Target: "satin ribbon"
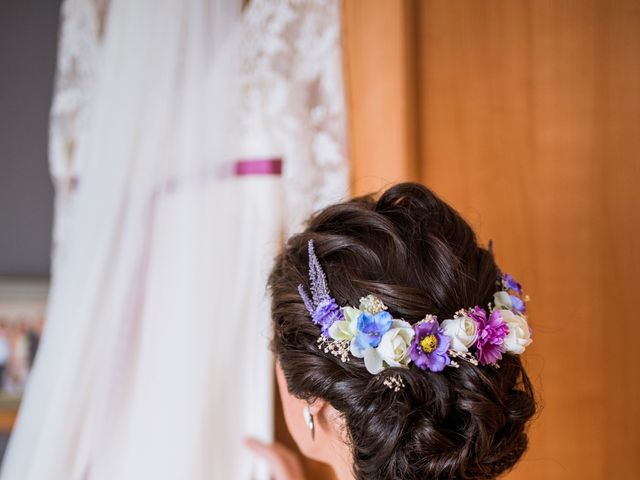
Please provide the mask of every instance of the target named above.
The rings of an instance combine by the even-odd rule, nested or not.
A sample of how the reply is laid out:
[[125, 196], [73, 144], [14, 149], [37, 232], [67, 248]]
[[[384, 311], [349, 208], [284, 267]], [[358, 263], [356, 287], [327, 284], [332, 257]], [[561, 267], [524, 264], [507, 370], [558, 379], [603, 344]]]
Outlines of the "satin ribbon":
[[235, 162], [234, 169], [234, 174], [237, 176], [250, 175], [282, 175], [282, 159], [280, 158], [274, 157], [272, 158], [240, 159]]

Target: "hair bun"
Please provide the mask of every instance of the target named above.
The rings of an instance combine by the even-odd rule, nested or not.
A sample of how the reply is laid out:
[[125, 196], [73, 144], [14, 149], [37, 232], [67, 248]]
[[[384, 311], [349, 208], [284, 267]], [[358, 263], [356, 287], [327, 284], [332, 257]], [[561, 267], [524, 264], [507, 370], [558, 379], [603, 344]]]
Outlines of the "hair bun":
[[[384, 192], [378, 200], [369, 195], [327, 207], [310, 218], [306, 231], [291, 238], [276, 260], [269, 279], [274, 330], [272, 346], [280, 361], [291, 394], [304, 399], [323, 398], [344, 416], [353, 451], [355, 475], [358, 480], [487, 479], [494, 478], [514, 465], [527, 447], [526, 426], [537, 410], [531, 383], [518, 356], [504, 354], [499, 368], [474, 366], [460, 361], [460, 368], [449, 368], [437, 373], [407, 369], [388, 369], [374, 376], [367, 372], [359, 358], [345, 362], [317, 347], [318, 327], [309, 320], [308, 312], [296, 289], [299, 284], [307, 285], [308, 241], [313, 238], [317, 255], [325, 268], [332, 295], [340, 305], [357, 305], [362, 294], [373, 293], [381, 299], [395, 318], [401, 318], [413, 324], [430, 312], [441, 318], [450, 318], [461, 306], [484, 305], [491, 301], [500, 273], [492, 253], [479, 245], [472, 229], [455, 210], [422, 185], [407, 183], [397, 185]], [[385, 384], [395, 374], [405, 386], [397, 392]]]

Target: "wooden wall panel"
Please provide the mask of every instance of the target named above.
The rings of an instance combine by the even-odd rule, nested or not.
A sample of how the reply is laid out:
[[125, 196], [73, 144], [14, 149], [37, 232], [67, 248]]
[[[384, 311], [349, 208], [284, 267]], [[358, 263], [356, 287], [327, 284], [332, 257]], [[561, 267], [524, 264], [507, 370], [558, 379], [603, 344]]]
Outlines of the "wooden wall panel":
[[346, 76], [349, 128], [349, 148], [351, 158], [367, 159], [361, 162], [352, 162], [351, 186], [354, 192], [365, 192], [376, 191], [392, 183], [416, 178], [419, 165], [417, 161], [417, 92], [415, 26], [416, 2], [409, 0], [343, 0], [344, 63]]
[[530, 313], [536, 340], [526, 358], [545, 407], [531, 431], [531, 448], [523, 463], [508, 477], [516, 479], [571, 479], [640, 478], [639, 404], [640, 397], [633, 349], [616, 330], [640, 328], [640, 321], [632, 314], [638, 293], [640, 194], [640, 3], [636, 1], [455, 1], [427, 0], [419, 3], [421, 179], [460, 209], [475, 224], [484, 242], [492, 237], [500, 264], [525, 281], [532, 298]]

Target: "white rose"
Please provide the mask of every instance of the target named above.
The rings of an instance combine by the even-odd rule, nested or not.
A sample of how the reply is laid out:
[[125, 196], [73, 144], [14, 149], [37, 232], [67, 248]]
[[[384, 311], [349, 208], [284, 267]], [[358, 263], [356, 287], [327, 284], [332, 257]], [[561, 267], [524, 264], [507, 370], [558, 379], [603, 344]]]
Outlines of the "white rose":
[[335, 340], [352, 340], [355, 336], [357, 332], [357, 320], [361, 312], [360, 310], [352, 307], [343, 307], [343, 312], [344, 320], [334, 322], [328, 330], [330, 337]]
[[497, 308], [501, 308], [509, 310], [512, 308], [512, 302], [509, 293], [505, 291], [499, 291], [494, 294], [494, 303]]
[[509, 332], [504, 339], [505, 350], [510, 353], [519, 354], [523, 353], [526, 347], [532, 343], [531, 332], [525, 317], [519, 314], [515, 314], [509, 310], [500, 310], [501, 315], [503, 320], [509, 329]]
[[409, 353], [411, 343], [415, 334], [412, 326], [408, 322], [401, 320], [393, 320], [391, 327], [382, 337], [377, 348], [369, 348], [365, 350], [364, 355], [365, 366], [370, 373], [377, 374], [385, 368], [383, 362], [384, 362], [390, 367], [394, 367], [407, 366], [410, 360]]
[[476, 340], [478, 327], [477, 322], [473, 319], [465, 315], [451, 319], [444, 320], [441, 324], [441, 328], [445, 334], [451, 338], [450, 349], [458, 352], [465, 353], [469, 352], [468, 348], [473, 345]]

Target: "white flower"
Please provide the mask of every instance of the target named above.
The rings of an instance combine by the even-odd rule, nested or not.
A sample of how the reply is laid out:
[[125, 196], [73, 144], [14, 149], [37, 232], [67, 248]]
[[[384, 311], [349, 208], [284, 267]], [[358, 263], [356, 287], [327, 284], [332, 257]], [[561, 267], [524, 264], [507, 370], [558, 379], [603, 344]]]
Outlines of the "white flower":
[[329, 329], [329, 334], [332, 339], [337, 340], [352, 340], [355, 336], [357, 332], [357, 320], [361, 312], [360, 310], [352, 307], [343, 307], [343, 313], [345, 320], [337, 321], [333, 323]]
[[509, 332], [504, 339], [505, 350], [510, 353], [519, 354], [523, 353], [526, 347], [532, 343], [531, 334], [526, 318], [522, 315], [516, 314], [509, 310], [501, 310], [500, 312], [503, 320], [509, 329]]
[[494, 303], [497, 308], [501, 308], [511, 310], [513, 305], [510, 296], [508, 292], [504, 291], [499, 291], [494, 293]]
[[365, 356], [365, 352], [368, 350], [373, 350], [373, 348], [363, 349], [359, 347], [358, 346], [355, 341], [356, 340], [352, 340], [350, 346], [350, 352], [354, 357], [358, 358], [362, 358]]
[[469, 352], [468, 348], [473, 345], [476, 340], [478, 327], [477, 322], [468, 316], [463, 315], [452, 319], [446, 319], [441, 324], [441, 328], [445, 335], [449, 336], [451, 339], [450, 349], [458, 352], [465, 353]]
[[377, 374], [385, 368], [384, 363], [389, 367], [406, 367], [410, 361], [409, 352], [411, 343], [415, 334], [412, 326], [408, 322], [401, 320], [393, 320], [391, 327], [382, 337], [379, 344], [376, 348], [369, 348], [364, 351], [364, 356], [365, 366], [370, 373]]

